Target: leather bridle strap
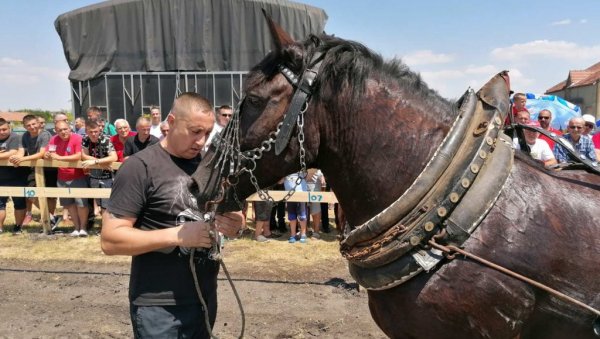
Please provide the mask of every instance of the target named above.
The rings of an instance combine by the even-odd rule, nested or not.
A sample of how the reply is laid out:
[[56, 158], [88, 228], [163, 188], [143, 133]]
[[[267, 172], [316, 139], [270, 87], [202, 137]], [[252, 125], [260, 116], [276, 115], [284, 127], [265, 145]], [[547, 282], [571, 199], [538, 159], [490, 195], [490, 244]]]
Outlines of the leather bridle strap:
[[315, 52], [309, 64], [303, 73], [300, 79], [288, 68], [283, 65], [279, 65], [280, 72], [285, 76], [292, 86], [297, 87], [284, 118], [280, 132], [277, 137], [275, 144], [275, 154], [279, 156], [289, 143], [292, 131], [296, 123], [298, 116], [303, 108], [308, 102], [312, 94], [312, 90], [322, 62], [325, 54], [320, 52]]

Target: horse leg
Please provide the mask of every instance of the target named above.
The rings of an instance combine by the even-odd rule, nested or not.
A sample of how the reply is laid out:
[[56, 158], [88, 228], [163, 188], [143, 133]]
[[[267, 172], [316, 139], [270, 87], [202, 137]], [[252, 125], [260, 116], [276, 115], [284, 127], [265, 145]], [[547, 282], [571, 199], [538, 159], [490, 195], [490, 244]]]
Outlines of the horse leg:
[[405, 284], [383, 291], [369, 291], [369, 304], [372, 315], [379, 327], [391, 338], [516, 338], [520, 333], [523, 322], [529, 318], [534, 308], [535, 296], [529, 286], [471, 262], [456, 260], [443, 266], [436, 273], [423, 273]]

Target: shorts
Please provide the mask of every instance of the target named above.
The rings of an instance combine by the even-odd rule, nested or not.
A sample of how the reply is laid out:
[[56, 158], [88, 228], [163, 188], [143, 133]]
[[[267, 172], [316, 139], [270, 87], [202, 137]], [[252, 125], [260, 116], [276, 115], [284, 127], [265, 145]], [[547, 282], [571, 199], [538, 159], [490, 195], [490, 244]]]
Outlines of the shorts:
[[[3, 180], [0, 186], [8, 187], [11, 186], [18, 187], [22, 187], [25, 183], [21, 176], [21, 179]], [[14, 205], [14, 209], [21, 210], [26, 208], [26, 199], [23, 197], [11, 197]], [[0, 197], [0, 210], [5, 210], [7, 201], [8, 201], [8, 197]]]
[[[99, 179], [94, 178], [90, 178], [90, 187], [93, 188], [112, 188], [114, 179], [113, 178]], [[98, 199], [95, 199], [97, 204], [102, 208], [104, 209], [108, 208], [108, 204], [109, 198], [102, 198]]]
[[293, 221], [298, 220], [303, 221], [307, 220], [306, 209], [306, 203], [302, 202], [287, 202], [287, 206], [288, 218], [289, 221]]
[[[312, 203], [308, 203], [311, 215], [321, 214], [321, 208], [320, 203], [314, 203], [310, 202]], [[307, 185], [308, 191], [313, 192], [319, 192], [321, 188], [320, 185], [318, 185], [314, 183], [307, 183]]]
[[[57, 168], [45, 168], [44, 171], [44, 178], [45, 180], [44, 187], [57, 187]], [[35, 173], [35, 169], [31, 167], [31, 169], [27, 176], [27, 187], [36, 187]]]
[[256, 221], [270, 221], [271, 211], [272, 211], [273, 203], [270, 201], [257, 201], [255, 202], [254, 203], [254, 207], [255, 211], [254, 212]]
[[[69, 181], [57, 180], [57, 186], [63, 188], [88, 188], [86, 177], [82, 177]], [[87, 198], [60, 198], [60, 203], [63, 207], [75, 204], [79, 207], [86, 207], [88, 206], [87, 202]]]

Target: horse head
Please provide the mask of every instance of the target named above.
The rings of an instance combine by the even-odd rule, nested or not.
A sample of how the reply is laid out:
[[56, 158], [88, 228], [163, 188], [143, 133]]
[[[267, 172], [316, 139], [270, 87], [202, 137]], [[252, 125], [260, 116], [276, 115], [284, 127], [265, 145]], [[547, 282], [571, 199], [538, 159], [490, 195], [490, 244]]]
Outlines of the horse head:
[[[352, 222], [359, 222], [369, 214], [382, 209], [405, 190], [432, 154], [430, 144], [439, 144], [448, 130], [453, 117], [447, 113], [452, 111], [450, 103], [428, 88], [418, 75], [412, 72], [398, 60], [387, 62], [362, 44], [325, 35], [317, 36], [312, 35], [303, 41], [295, 41], [280, 27], [268, 18], [270, 28], [276, 48], [251, 70], [245, 83], [244, 96], [231, 121], [202, 162], [193, 177], [199, 187], [205, 188], [198, 194], [199, 202], [213, 199], [219, 190], [217, 183], [222, 176], [231, 184], [218, 210], [240, 209], [239, 202], [258, 190], [273, 185], [286, 175], [313, 167], [321, 168]], [[352, 195], [350, 182], [366, 187], [375, 167], [380, 167], [381, 181], [402, 174], [407, 178], [386, 192], [365, 190], [364, 195], [390, 195], [381, 199], [366, 199], [359, 208], [364, 212], [360, 216], [353, 212], [356, 202]], [[402, 164], [397, 161], [404, 153], [414, 155]], [[398, 167], [388, 167], [392, 158]], [[407, 141], [401, 143], [391, 142], [400, 139]], [[421, 131], [414, 134], [415, 126]]]

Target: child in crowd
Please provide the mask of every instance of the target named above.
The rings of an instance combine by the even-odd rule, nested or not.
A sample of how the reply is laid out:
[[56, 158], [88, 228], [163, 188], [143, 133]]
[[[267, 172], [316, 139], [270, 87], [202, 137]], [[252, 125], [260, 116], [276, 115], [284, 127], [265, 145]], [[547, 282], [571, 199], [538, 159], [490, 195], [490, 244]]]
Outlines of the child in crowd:
[[[306, 203], [302, 202], [287, 202], [287, 209], [290, 228], [290, 234], [289, 243], [296, 243], [296, 231], [297, 223], [300, 223], [300, 236], [299, 241], [302, 243], [306, 243], [307, 218], [306, 209]], [[284, 186], [286, 191], [294, 190], [297, 191], [307, 191], [306, 179], [301, 177], [301, 173], [294, 173], [285, 177]], [[298, 184], [296, 184], [298, 180], [300, 180]]]

